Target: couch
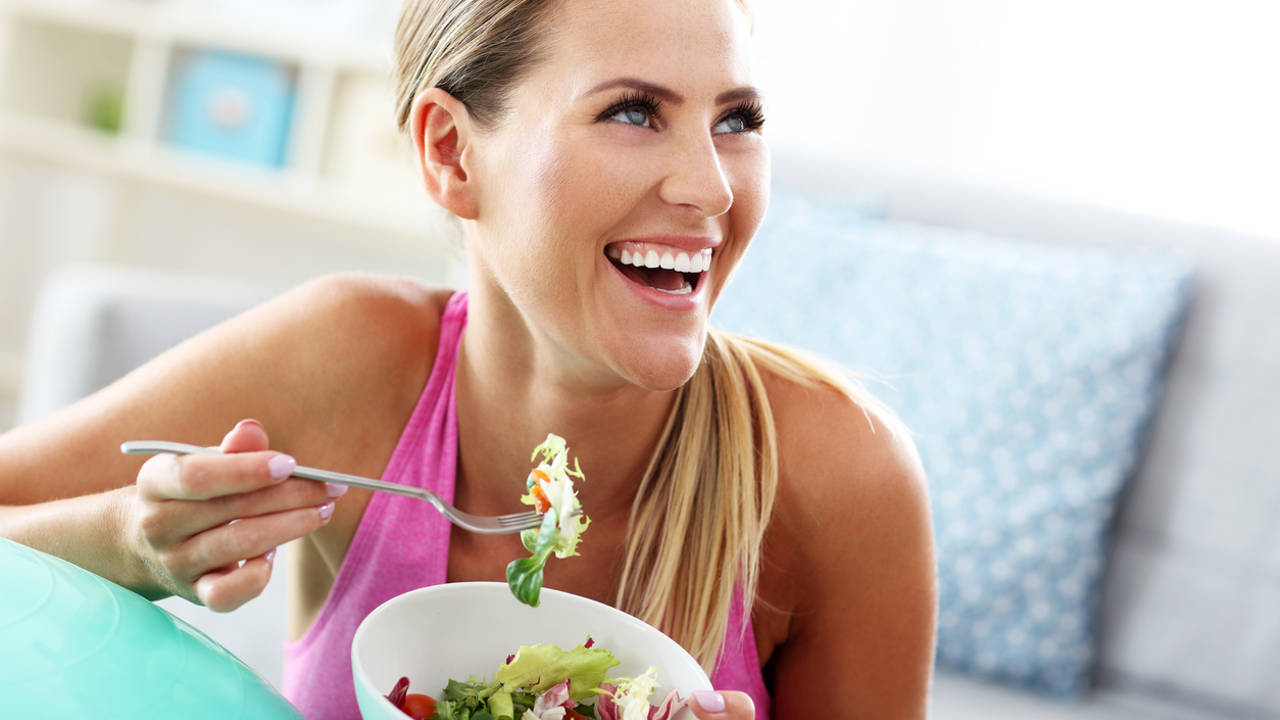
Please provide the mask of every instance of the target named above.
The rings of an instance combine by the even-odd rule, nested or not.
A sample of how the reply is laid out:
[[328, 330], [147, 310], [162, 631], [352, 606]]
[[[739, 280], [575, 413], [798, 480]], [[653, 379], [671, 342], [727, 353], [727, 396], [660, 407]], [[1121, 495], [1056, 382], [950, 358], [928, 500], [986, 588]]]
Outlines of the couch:
[[[1280, 418], [1280, 240], [1025, 197], [1009, 192], [874, 173], [859, 173], [799, 160], [778, 164], [776, 186], [784, 189], [780, 212], [787, 212], [786, 196], [825, 204], [819, 219], [836, 225], [846, 221], [878, 232], [901, 225], [944, 243], [972, 241], [1024, 244], [1056, 262], [1087, 255], [1086, 271], [1114, 253], [1140, 279], [1147, 259], [1167, 271], [1173, 259], [1181, 304], [1169, 307], [1152, 338], [1163, 342], [1125, 443], [1133, 445], [1111, 505], [1096, 504], [1104, 524], [1096, 586], [1081, 599], [1089, 620], [1080, 636], [1090, 644], [1079, 660], [1087, 682], [1053, 687], [1028, 682], [1026, 676], [963, 659], [964, 649], [939, 646], [952, 659], [937, 671], [930, 703], [932, 718], [1147, 718], [1280, 718], [1280, 570], [1280, 525], [1271, 517], [1280, 507], [1280, 463], [1271, 447]], [[79, 267], [58, 271], [40, 298], [28, 354], [20, 417], [30, 420], [91, 392], [180, 340], [275, 291], [138, 269]], [[283, 580], [274, 579], [263, 597], [226, 616], [170, 599], [161, 605], [198, 626], [278, 685], [283, 634]], [[814, 322], [833, 325], [860, 308], [826, 308]], [[747, 287], [724, 301], [748, 306], [760, 288]], [[789, 281], [787, 292], [810, 292], [806, 279]], [[893, 367], [869, 367], [872, 378], [893, 374]], [[940, 574], [949, 573], [948, 558], [940, 555]], [[859, 357], [835, 358], [858, 369]], [[752, 278], [745, 265], [738, 282]]]

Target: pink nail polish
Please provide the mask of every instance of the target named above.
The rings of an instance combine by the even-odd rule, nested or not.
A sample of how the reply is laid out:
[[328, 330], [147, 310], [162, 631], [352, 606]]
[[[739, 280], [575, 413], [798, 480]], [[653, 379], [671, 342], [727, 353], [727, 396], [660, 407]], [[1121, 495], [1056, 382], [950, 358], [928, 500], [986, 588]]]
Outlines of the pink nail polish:
[[289, 477], [297, 466], [296, 460], [292, 457], [283, 453], [272, 458], [268, 463], [269, 471], [273, 479], [281, 479]]
[[335, 508], [335, 502], [329, 502], [319, 507], [319, 512], [322, 520], [327, 522], [333, 515]]
[[263, 555], [269, 564], [272, 564], [278, 548], [274, 548]]
[[723, 712], [726, 707], [725, 699], [720, 693], [712, 691], [696, 691], [692, 693], [695, 700], [702, 710], [712, 713], [716, 713]]
[[343, 496], [349, 489], [347, 486], [333, 483], [326, 483], [326, 490], [329, 497], [336, 498]]

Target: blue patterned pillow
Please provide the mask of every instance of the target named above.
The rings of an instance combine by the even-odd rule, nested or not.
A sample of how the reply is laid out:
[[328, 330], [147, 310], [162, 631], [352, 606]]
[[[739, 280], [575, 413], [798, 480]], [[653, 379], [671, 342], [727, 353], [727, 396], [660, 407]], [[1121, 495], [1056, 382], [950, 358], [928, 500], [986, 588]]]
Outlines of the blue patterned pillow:
[[1082, 694], [1089, 686], [1096, 646], [1097, 610], [1110, 540], [1109, 529], [1122, 488], [1135, 469], [1145, 429], [1158, 401], [1162, 369], [1189, 301], [1192, 273], [1186, 262], [1168, 256], [1016, 243], [973, 233], [873, 218], [859, 213], [814, 207], [786, 196], [778, 198], [714, 316], [717, 326], [815, 351], [855, 371], [911, 427], [929, 477], [939, 565], [938, 664], [1061, 697]]

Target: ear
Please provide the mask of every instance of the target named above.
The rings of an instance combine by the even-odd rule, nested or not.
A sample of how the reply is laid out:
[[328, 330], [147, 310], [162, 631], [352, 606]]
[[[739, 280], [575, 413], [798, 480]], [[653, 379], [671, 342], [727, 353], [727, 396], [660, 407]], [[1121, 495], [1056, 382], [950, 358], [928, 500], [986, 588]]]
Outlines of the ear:
[[473, 132], [469, 113], [465, 105], [441, 88], [431, 88], [419, 94], [415, 99], [410, 112], [409, 128], [419, 166], [427, 191], [436, 202], [455, 215], [464, 219], [476, 219], [478, 212], [474, 186], [467, 169], [468, 144]]

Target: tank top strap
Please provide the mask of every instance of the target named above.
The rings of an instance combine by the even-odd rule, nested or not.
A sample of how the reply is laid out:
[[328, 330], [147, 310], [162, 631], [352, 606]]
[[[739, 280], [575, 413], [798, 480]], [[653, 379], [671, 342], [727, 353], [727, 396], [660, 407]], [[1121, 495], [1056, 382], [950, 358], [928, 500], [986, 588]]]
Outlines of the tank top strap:
[[760, 665], [750, 607], [744, 596], [742, 587], [738, 585], [735, 589], [724, 640], [710, 679], [715, 689], [742, 691], [752, 698], [756, 711], [756, 720], [768, 720], [771, 716], [771, 698]]

